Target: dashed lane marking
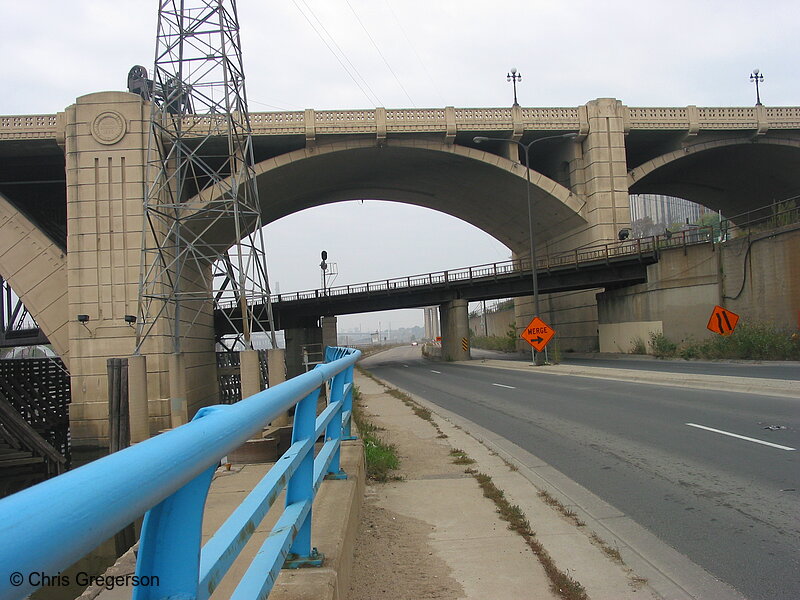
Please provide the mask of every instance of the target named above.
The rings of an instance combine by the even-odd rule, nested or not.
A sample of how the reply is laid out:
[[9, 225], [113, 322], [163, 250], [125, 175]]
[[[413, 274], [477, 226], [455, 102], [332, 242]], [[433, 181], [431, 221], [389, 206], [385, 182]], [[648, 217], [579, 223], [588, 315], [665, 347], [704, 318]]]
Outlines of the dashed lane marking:
[[686, 425], [724, 435], [740, 439], [747, 441], [764, 445], [787, 451], [792, 451], [797, 450], [794, 448], [777, 444], [729, 432], [693, 423], [686, 423]]

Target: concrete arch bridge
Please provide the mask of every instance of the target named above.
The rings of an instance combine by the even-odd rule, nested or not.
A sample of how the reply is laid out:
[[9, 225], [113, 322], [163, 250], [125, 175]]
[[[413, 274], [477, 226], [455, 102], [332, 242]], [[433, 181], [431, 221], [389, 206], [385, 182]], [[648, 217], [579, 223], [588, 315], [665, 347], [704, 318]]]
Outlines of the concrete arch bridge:
[[[566, 108], [495, 108], [385, 109], [256, 113], [250, 114], [264, 222], [269, 223], [296, 211], [338, 201], [367, 198], [403, 202], [440, 210], [478, 226], [522, 257], [528, 244], [525, 166], [515, 144], [500, 142], [474, 144], [475, 135], [528, 143], [544, 137], [576, 132], [575, 140], [552, 139], [532, 147], [530, 170], [538, 242], [552, 252], [616, 240], [619, 230], [630, 226], [629, 193], [673, 193], [731, 216], [800, 190], [800, 107], [634, 108], [609, 97]], [[75, 444], [103, 444], [106, 437], [105, 359], [133, 351], [133, 333], [123, 316], [136, 313], [147, 142], [150, 108], [138, 96], [122, 92], [99, 92], [80, 97], [63, 111], [50, 115], [0, 116], [0, 275], [12, 285], [69, 368], [73, 380], [72, 433]], [[210, 309], [195, 325], [186, 349], [186, 395], [191, 413], [216, 399], [213, 316]], [[597, 314], [593, 291], [551, 296], [549, 305], [576, 349], [596, 347]], [[154, 431], [170, 424], [166, 350], [157, 346], [148, 358], [151, 427]], [[522, 300], [517, 307], [520, 324], [531, 309]], [[90, 315], [89, 323], [78, 323], [77, 314]], [[208, 198], [193, 197], [186, 202], [204, 203]], [[201, 132], [202, 116], [191, 122]]]

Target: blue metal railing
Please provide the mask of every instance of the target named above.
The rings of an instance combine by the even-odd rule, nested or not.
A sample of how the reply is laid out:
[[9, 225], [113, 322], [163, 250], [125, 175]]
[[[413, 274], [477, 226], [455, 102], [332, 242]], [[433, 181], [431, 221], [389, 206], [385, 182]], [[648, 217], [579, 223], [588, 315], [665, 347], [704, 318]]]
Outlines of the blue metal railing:
[[[350, 437], [353, 369], [361, 351], [345, 348], [327, 348], [327, 362], [302, 375], [232, 405], [220, 405], [201, 409], [190, 423], [0, 500], [0, 600], [23, 598], [36, 588], [29, 574], [55, 575], [145, 513], [135, 575], [150, 578], [147, 586], [135, 587], [133, 599], [141, 600], [172, 597], [208, 599], [284, 487], [286, 491], [285, 509], [232, 595], [233, 599], [266, 598], [287, 558], [295, 566], [320, 559], [311, 545], [311, 515], [314, 496], [325, 474], [342, 477], [339, 461], [341, 440]], [[291, 446], [228, 519], [201, 548], [201, 528], [204, 505], [213, 474], [221, 458], [261, 432], [264, 426], [296, 404]], [[330, 384], [328, 405], [319, 416], [315, 414], [321, 386]], [[324, 435], [324, 443], [315, 457], [315, 441]]]

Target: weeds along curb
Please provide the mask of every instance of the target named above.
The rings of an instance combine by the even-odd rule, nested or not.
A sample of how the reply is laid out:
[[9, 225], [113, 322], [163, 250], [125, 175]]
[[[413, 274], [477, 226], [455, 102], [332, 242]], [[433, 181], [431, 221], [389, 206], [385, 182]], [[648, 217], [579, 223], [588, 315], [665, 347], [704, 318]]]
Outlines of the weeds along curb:
[[588, 600], [588, 596], [584, 587], [569, 575], [558, 568], [546, 550], [536, 537], [525, 515], [518, 505], [512, 505], [505, 497], [504, 492], [495, 486], [490, 476], [469, 468], [464, 471], [473, 476], [483, 491], [484, 496], [493, 501], [501, 518], [508, 522], [508, 528], [521, 536], [537, 557], [542, 565], [550, 581], [552, 591], [565, 600]]
[[[588, 596], [584, 587], [577, 581], [557, 567], [549, 554], [536, 537], [527, 518], [519, 506], [510, 504], [506, 498], [503, 491], [496, 487], [489, 476], [467, 467], [465, 473], [472, 475], [487, 498], [495, 503], [499, 516], [508, 523], [508, 528], [521, 536], [539, 560], [549, 579], [551, 590], [564, 600], [588, 600]], [[447, 438], [433, 418], [430, 410], [418, 404], [407, 394], [384, 383], [362, 367], [356, 366], [361, 374], [372, 379], [386, 389], [388, 394], [402, 401], [419, 417], [429, 422], [437, 430], [439, 438]], [[477, 462], [460, 449], [453, 448], [450, 453], [455, 464], [465, 465]]]
[[353, 407], [352, 416], [354, 423], [362, 438], [364, 446], [366, 473], [368, 479], [379, 482], [384, 482], [401, 479], [401, 477], [392, 475], [392, 471], [399, 469], [400, 461], [395, 446], [382, 440], [378, 433], [382, 429], [367, 419], [361, 405], [361, 395], [358, 386], [353, 387]]

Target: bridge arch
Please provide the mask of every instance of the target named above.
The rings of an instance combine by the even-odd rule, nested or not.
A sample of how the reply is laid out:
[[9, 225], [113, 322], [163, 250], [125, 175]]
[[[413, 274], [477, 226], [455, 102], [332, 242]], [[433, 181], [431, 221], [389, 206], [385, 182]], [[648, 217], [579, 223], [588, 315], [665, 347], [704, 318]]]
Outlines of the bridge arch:
[[0, 193], [0, 274], [11, 286], [52, 344], [54, 350], [69, 368], [69, 333], [67, 271], [67, 261], [64, 251]]
[[[434, 140], [389, 140], [376, 144], [374, 138], [341, 140], [322, 145], [312, 145], [261, 161], [255, 168], [264, 225], [296, 212], [340, 201], [367, 199], [401, 202], [440, 211], [472, 224], [500, 241], [514, 251], [524, 252], [528, 245], [528, 223], [525, 167], [514, 161], [481, 150]], [[586, 223], [581, 213], [584, 202], [564, 186], [535, 171], [531, 171], [532, 197], [535, 204], [534, 226], [541, 243], [554, 234]]]
[[800, 188], [800, 175], [794, 166], [800, 162], [800, 139], [775, 135], [764, 136], [741, 136], [698, 140], [694, 143], [650, 160], [628, 171], [629, 192], [633, 194], [654, 193], [680, 197], [722, 212], [727, 216], [734, 216], [796, 194]]

